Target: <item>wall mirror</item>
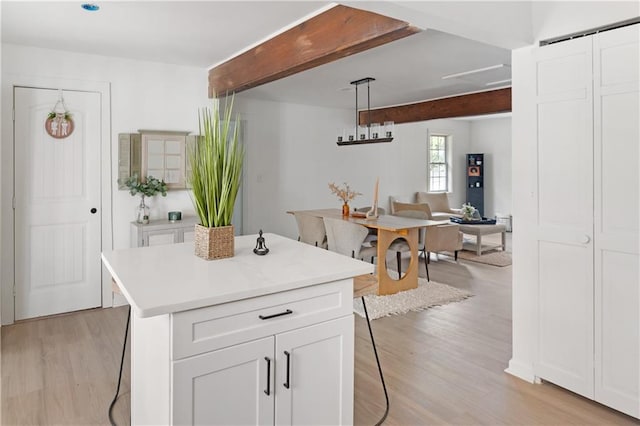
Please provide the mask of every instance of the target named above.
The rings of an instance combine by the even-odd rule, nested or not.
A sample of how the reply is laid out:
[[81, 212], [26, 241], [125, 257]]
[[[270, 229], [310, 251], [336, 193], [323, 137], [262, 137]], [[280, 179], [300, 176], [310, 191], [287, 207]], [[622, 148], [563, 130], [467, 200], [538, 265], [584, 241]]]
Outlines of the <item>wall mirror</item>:
[[193, 144], [198, 136], [188, 134], [191, 132], [174, 131], [138, 130], [138, 133], [119, 133], [118, 172], [118, 188], [122, 190], [128, 189], [121, 182], [135, 174], [141, 177], [152, 176], [165, 181], [168, 189], [183, 189], [187, 188], [185, 176], [189, 166], [188, 162], [187, 145]]

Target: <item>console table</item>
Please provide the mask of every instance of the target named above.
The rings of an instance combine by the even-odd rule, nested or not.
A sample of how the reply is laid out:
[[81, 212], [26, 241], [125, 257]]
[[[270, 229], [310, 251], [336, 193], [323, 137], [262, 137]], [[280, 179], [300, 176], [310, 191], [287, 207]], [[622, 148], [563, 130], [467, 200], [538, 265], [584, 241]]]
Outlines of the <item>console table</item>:
[[194, 241], [194, 225], [199, 222], [198, 217], [185, 217], [181, 220], [172, 222], [165, 219], [152, 220], [149, 224], [143, 224], [135, 222], [131, 222], [131, 228], [130, 241], [131, 247], [138, 247]]

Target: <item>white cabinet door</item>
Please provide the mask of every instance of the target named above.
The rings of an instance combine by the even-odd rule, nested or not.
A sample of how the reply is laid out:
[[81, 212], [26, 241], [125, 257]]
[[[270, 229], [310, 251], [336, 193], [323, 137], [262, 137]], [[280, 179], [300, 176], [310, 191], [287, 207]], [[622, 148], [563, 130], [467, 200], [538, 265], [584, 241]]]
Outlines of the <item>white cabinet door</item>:
[[591, 72], [592, 66], [592, 38], [582, 38], [542, 47], [536, 51], [537, 157], [530, 160], [537, 162], [538, 178], [537, 186], [538, 298], [538, 350], [535, 368], [536, 375], [587, 397], [593, 398], [593, 177], [593, 110]]
[[639, 54], [640, 24], [594, 35], [594, 80], [595, 211], [595, 400], [636, 417], [640, 416], [639, 368], [640, 360], [639, 338], [640, 334], [639, 300], [640, 296], [639, 227], [637, 208], [640, 204], [639, 170], [640, 142], [639, 119]]
[[184, 230], [183, 235], [183, 242], [193, 242], [195, 239], [195, 231], [192, 229], [188, 229], [190, 230]]
[[276, 412], [275, 425], [347, 425], [353, 423], [353, 364], [354, 360], [353, 333], [353, 315], [285, 333], [276, 336]]
[[173, 380], [173, 399], [172, 424], [181, 425], [272, 425], [274, 420], [274, 372], [275, 366], [273, 361], [274, 337], [269, 337], [174, 362], [172, 370]]
[[178, 242], [178, 231], [174, 229], [167, 229], [169, 230], [146, 231], [144, 232], [143, 243], [144, 246], [153, 246], [169, 244], [173, 244]]

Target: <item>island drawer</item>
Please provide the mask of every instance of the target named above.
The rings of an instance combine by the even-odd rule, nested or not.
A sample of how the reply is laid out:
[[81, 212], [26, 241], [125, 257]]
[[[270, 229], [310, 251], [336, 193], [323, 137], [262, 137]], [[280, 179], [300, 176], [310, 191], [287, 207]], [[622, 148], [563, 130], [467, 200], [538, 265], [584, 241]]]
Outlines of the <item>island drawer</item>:
[[351, 279], [347, 279], [283, 292], [172, 314], [171, 322], [173, 346], [172, 359], [175, 360], [275, 334], [347, 315], [352, 315], [353, 284]]

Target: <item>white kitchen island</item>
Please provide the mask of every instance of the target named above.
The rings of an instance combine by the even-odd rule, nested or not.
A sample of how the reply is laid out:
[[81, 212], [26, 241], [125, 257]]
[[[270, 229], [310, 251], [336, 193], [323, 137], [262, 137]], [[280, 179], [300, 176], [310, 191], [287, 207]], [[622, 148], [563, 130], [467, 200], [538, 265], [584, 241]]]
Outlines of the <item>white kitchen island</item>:
[[273, 234], [264, 234], [270, 252], [265, 256], [254, 255], [257, 235], [237, 237], [235, 241], [235, 257], [208, 262], [195, 256], [193, 243], [126, 249], [103, 253], [102, 260], [131, 306], [131, 396], [132, 424], [278, 424], [351, 424], [353, 420], [353, 348], [352, 277], [373, 272], [373, 265]]

